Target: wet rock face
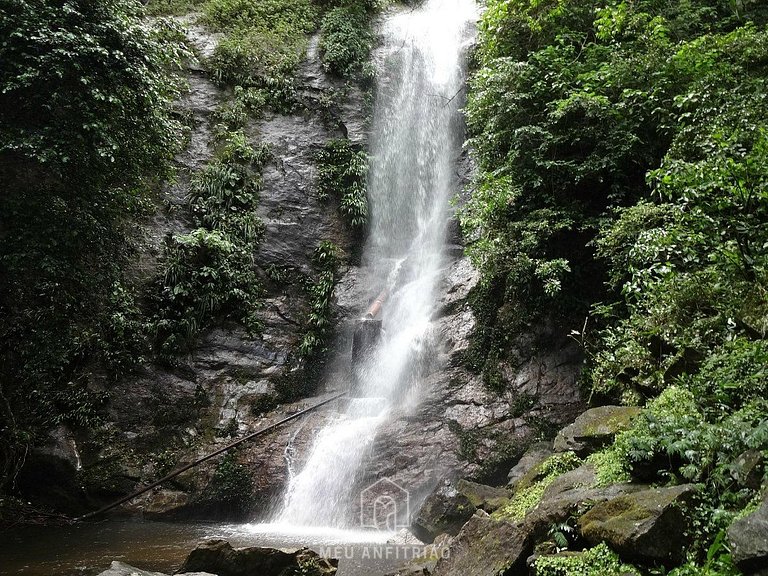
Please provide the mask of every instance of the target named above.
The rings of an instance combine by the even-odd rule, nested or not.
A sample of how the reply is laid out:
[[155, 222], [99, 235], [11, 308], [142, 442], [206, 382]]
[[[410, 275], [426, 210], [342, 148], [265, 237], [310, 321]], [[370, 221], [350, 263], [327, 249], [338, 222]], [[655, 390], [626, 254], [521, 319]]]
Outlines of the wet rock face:
[[[94, 479], [94, 490], [109, 486], [118, 493], [129, 492], [139, 482], [153, 480], [174, 467], [211, 452], [226, 443], [309, 405], [302, 402], [276, 407], [275, 388], [292, 369], [291, 355], [305, 332], [303, 324], [309, 308], [309, 296], [299, 283], [288, 285], [269, 280], [264, 273], [265, 294], [260, 319], [264, 331], [257, 337], [251, 337], [239, 325], [223, 324], [206, 332], [188, 356], [177, 358], [174, 366], [148, 364], [121, 385], [121, 394], [113, 394], [108, 410], [111, 422], [105, 439], [85, 446], [84, 463], [87, 467], [102, 460], [122, 462]], [[297, 70], [298, 105], [292, 114], [267, 113], [262, 119], [250, 121], [245, 130], [251, 145], [268, 144], [273, 157], [264, 170], [257, 212], [265, 226], [264, 237], [253, 259], [261, 272], [273, 265], [289, 267], [306, 274], [312, 272], [311, 256], [321, 241], [330, 240], [350, 254], [355, 239], [338, 214], [337, 200], [320, 201], [316, 192], [315, 153], [330, 139], [348, 137], [363, 148], [367, 138], [367, 115], [361, 90], [324, 74], [314, 38], [305, 63]], [[187, 208], [191, 178], [214, 158], [215, 113], [233, 94], [214, 85], [204, 66], [204, 58], [212, 53], [219, 38], [189, 17], [180, 18], [201, 59], [187, 63], [189, 90], [177, 103], [190, 123], [189, 145], [176, 159], [178, 178], [163, 189], [161, 206], [147, 228], [145, 248], [135, 265], [135, 277], [148, 280], [156, 274], [165, 236], [191, 231]], [[238, 461], [250, 470], [253, 481], [255, 511], [262, 519], [270, 514], [267, 504], [278, 501], [288, 475], [290, 458], [300, 460], [326, 415], [321, 413], [287, 425], [241, 453]], [[189, 499], [157, 493], [133, 503], [131, 511], [155, 514], [189, 512], [217, 470], [215, 459], [179, 478], [173, 489], [190, 494]], [[342, 298], [348, 307], [363, 300], [359, 287], [352, 281]], [[344, 276], [355, 278], [353, 269]]]
[[[552, 351], [531, 352], [502, 395], [491, 391], [478, 375], [472, 373], [465, 367], [463, 359], [469, 348], [475, 319], [467, 301], [468, 295], [479, 279], [479, 275], [466, 258], [451, 261], [445, 270], [436, 320], [437, 344], [436, 359], [419, 382], [419, 403], [403, 407], [379, 430], [371, 458], [364, 468], [360, 488], [385, 477], [408, 489], [413, 507], [424, 500], [443, 479], [464, 478], [486, 484], [504, 484], [510, 469], [542, 432], [541, 423], [558, 428], [574, 419], [583, 410], [577, 380], [582, 360], [576, 349], [563, 338], [552, 338]], [[521, 395], [530, 400], [523, 410], [519, 407]]]
[[180, 570], [181, 573], [198, 572], [210, 572], [219, 576], [287, 576], [298, 573], [308, 576], [331, 576], [337, 573], [338, 561], [333, 559], [324, 559], [308, 549], [302, 549], [292, 553], [270, 548], [249, 548], [235, 549], [225, 540], [212, 540], [202, 544], [190, 553]]
[[590, 409], [578, 416], [574, 422], [560, 431], [554, 441], [554, 450], [560, 452], [571, 450], [581, 457], [586, 456], [613, 442], [617, 433], [630, 428], [634, 419], [640, 414], [641, 408], [637, 407], [617, 406], [604, 406]]
[[592, 509], [579, 519], [579, 526], [582, 536], [593, 545], [604, 542], [624, 557], [650, 563], [655, 562], [670, 562], [679, 563], [684, 559], [685, 531], [689, 524], [686, 506], [696, 490], [691, 484], [667, 488], [655, 488], [626, 495], [595, 505]]
[[727, 537], [731, 548], [733, 560], [741, 571], [748, 575], [761, 576], [768, 575], [768, 497], [756, 511], [734, 522], [728, 530]]
[[536, 538], [541, 539], [546, 536], [552, 525], [564, 522], [574, 515], [582, 514], [585, 510], [585, 506], [610, 500], [647, 489], [645, 485], [621, 484], [615, 484], [604, 487], [596, 487], [597, 477], [593, 466], [587, 464], [579, 467], [558, 477], [553, 483], [549, 485], [542, 496], [540, 503], [526, 515], [525, 521], [531, 532]]

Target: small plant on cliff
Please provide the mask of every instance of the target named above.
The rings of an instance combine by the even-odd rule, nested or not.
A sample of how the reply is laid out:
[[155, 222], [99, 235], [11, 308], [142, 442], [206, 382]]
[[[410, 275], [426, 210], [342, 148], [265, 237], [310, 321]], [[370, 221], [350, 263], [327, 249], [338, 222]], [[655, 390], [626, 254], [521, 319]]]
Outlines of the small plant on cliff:
[[253, 483], [251, 474], [247, 467], [238, 462], [236, 454], [228, 452], [219, 463], [208, 485], [201, 496], [201, 500], [206, 504], [222, 508], [232, 513], [241, 513], [247, 511], [253, 501]]
[[335, 285], [339, 262], [339, 249], [332, 242], [323, 241], [314, 252], [313, 262], [317, 271], [316, 277], [309, 280], [307, 284], [307, 288], [310, 298], [310, 311], [307, 321], [307, 330], [299, 346], [299, 355], [306, 360], [312, 359], [324, 351], [331, 331], [332, 321], [332, 298]]
[[316, 28], [317, 16], [315, 6], [308, 0], [209, 0], [204, 6], [204, 22], [215, 31], [223, 33], [224, 37], [217, 45], [208, 63], [215, 80], [222, 84], [261, 89], [271, 107], [280, 110], [290, 109], [294, 102], [293, 72], [304, 56], [307, 43], [307, 34]]
[[316, 154], [316, 162], [318, 169], [317, 183], [319, 192], [321, 198], [335, 197], [340, 199], [339, 209], [346, 220], [354, 229], [361, 230], [367, 222], [368, 216], [368, 208], [366, 180], [368, 171], [368, 158], [365, 152], [358, 149], [347, 140], [331, 140]]

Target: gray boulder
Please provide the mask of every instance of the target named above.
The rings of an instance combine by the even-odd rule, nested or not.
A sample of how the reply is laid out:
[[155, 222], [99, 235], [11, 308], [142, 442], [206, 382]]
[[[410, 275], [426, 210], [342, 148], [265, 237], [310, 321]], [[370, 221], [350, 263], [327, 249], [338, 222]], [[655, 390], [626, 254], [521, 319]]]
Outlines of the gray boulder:
[[605, 542], [613, 549], [624, 557], [650, 563], [655, 562], [682, 562], [686, 545], [685, 532], [689, 524], [686, 507], [690, 498], [697, 490], [692, 484], [666, 488], [650, 489], [628, 494], [597, 504], [579, 519], [578, 523], [582, 536], [592, 545]]
[[761, 451], [750, 449], [741, 454], [733, 464], [732, 477], [741, 485], [754, 490], [758, 490], [762, 483], [764, 475], [765, 459]]
[[452, 535], [458, 534], [462, 527], [472, 516], [476, 509], [468, 497], [457, 490], [456, 486], [445, 480], [427, 498], [411, 522], [411, 530], [416, 537], [426, 543], [432, 543], [438, 535], [445, 533]]
[[590, 409], [583, 413], [571, 424], [562, 429], [558, 434], [554, 442], [554, 448], [556, 452], [572, 451], [582, 457], [598, 450], [614, 440], [616, 433], [629, 429], [633, 420], [641, 413], [641, 408], [637, 407], [615, 406], [603, 406]]
[[492, 518], [480, 511], [467, 522], [452, 543], [449, 553], [440, 558], [433, 572], [434, 576], [507, 576], [524, 573], [524, 566], [531, 544], [530, 534], [522, 522], [509, 522]]
[[221, 576], [286, 576], [300, 573], [309, 576], [330, 576], [336, 573], [339, 560], [325, 559], [306, 548], [290, 553], [275, 549], [258, 547], [235, 549], [225, 540], [211, 540], [200, 545], [190, 553], [179, 572], [208, 572]]
[[764, 500], [763, 504], [754, 512], [734, 522], [726, 533], [731, 548], [733, 561], [745, 574], [759, 576], [768, 576], [768, 501]]
[[[109, 569], [100, 573], [98, 576], [168, 576], [158, 572], [145, 571], [121, 562], [113, 561]], [[178, 576], [217, 576], [206, 572], [196, 572], [192, 573], [185, 573]]]

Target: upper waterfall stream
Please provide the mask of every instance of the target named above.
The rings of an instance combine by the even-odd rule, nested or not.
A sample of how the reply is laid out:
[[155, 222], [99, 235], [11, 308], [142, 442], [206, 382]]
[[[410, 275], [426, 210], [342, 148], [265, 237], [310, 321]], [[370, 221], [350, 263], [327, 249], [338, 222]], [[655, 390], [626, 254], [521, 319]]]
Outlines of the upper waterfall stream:
[[428, 0], [418, 8], [393, 14], [382, 24], [383, 44], [377, 64], [379, 78], [371, 138], [371, 163], [369, 179], [370, 229], [363, 260], [388, 296], [381, 318], [381, 336], [374, 351], [357, 370], [357, 381], [347, 410], [319, 432], [304, 468], [292, 476], [282, 508], [274, 519], [278, 524], [289, 526], [349, 528], [365, 526], [391, 530], [408, 524], [407, 511], [384, 499], [374, 505], [385, 507], [372, 517], [362, 518], [354, 481], [372, 445], [378, 427], [397, 407], [419, 401], [418, 376], [420, 364], [431, 359], [431, 321], [443, 259], [446, 223], [449, 217], [449, 200], [455, 192], [455, 163], [462, 141], [460, 105], [464, 79], [463, 50], [470, 39], [477, 10], [474, 0]]

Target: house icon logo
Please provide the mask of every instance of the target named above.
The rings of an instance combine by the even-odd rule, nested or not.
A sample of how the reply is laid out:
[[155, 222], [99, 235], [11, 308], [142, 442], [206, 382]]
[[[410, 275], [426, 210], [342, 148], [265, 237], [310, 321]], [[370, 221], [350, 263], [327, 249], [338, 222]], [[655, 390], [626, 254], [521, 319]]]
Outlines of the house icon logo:
[[362, 528], [371, 528], [384, 531], [395, 532], [409, 526], [410, 514], [410, 500], [408, 491], [388, 478], [382, 478], [361, 491], [360, 496], [360, 520]]

